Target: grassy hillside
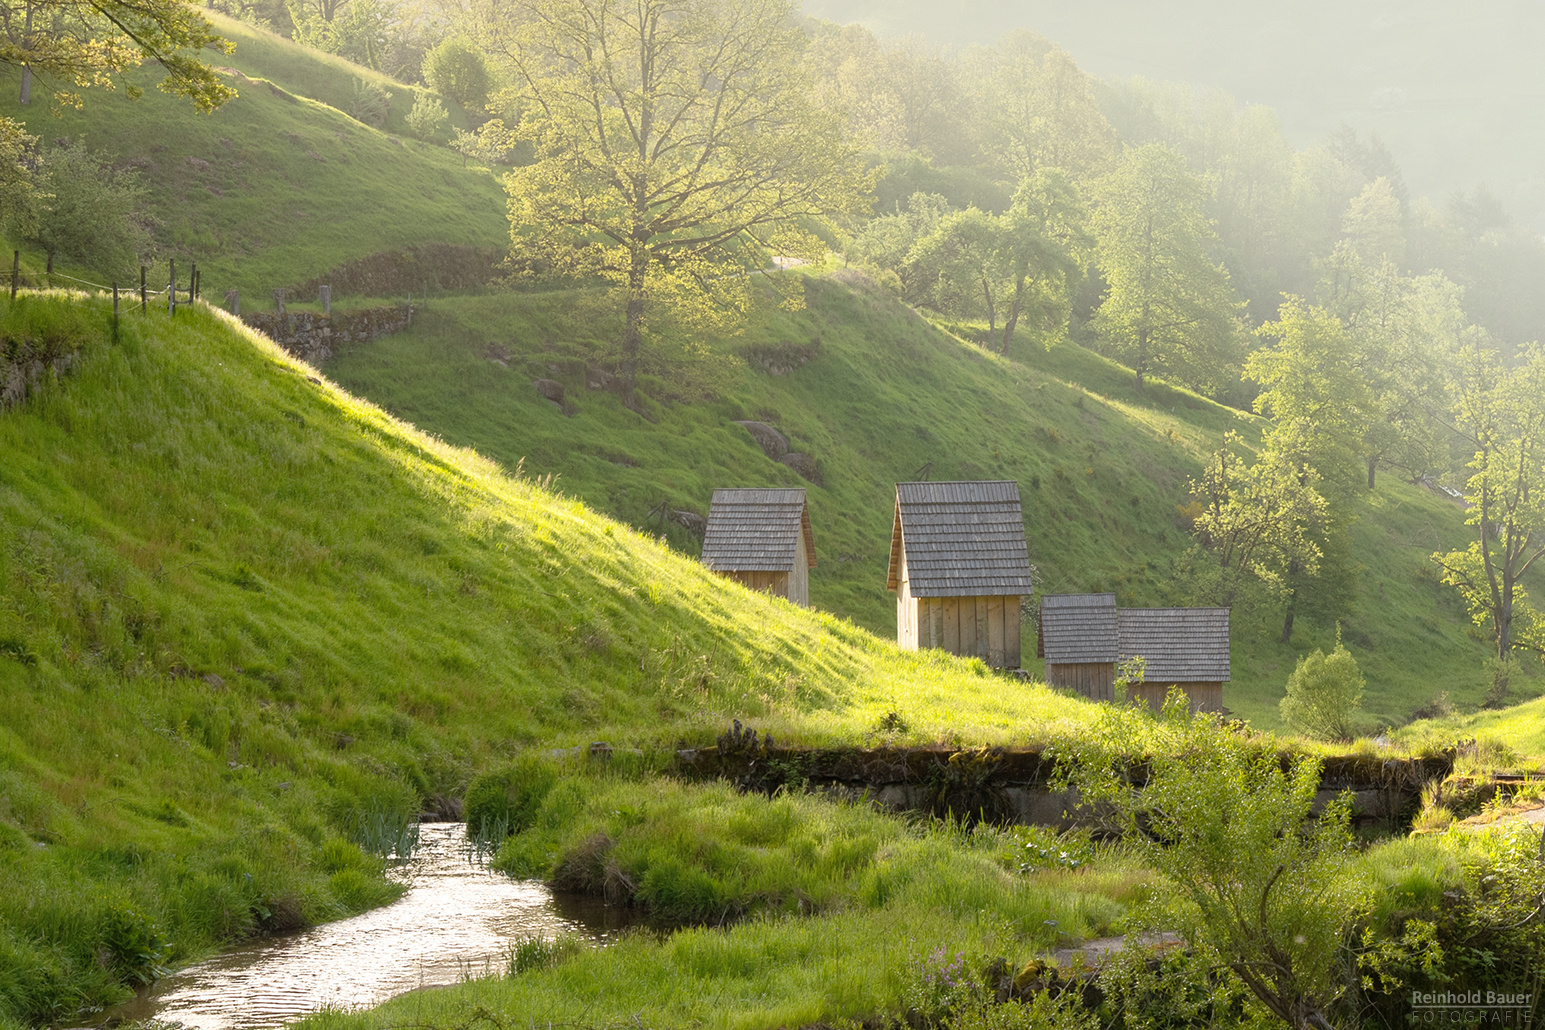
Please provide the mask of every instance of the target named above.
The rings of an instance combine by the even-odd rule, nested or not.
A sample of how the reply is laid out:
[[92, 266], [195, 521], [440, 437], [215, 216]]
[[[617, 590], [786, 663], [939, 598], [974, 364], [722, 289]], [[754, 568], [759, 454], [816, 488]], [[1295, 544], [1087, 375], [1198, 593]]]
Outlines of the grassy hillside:
[[[452, 151], [398, 136], [418, 90], [240, 23], [212, 15], [238, 49], [224, 60], [239, 96], [208, 116], [152, 88], [159, 75], [147, 67], [132, 76], [146, 91], [139, 100], [95, 90], [82, 110], [51, 111], [41, 102], [19, 107], [16, 69], [0, 71], [0, 115], [16, 118], [47, 142], [67, 136], [142, 172], [159, 255], [151, 283], [165, 285], [167, 258], [174, 258], [185, 273], [191, 261], [201, 266], [207, 296], [218, 301], [229, 288], [241, 288], [246, 305], [268, 306], [271, 289], [297, 284], [350, 260], [422, 242], [501, 247], [507, 236], [503, 194], [497, 179], [485, 170], [471, 169]], [[384, 131], [349, 117], [356, 77], [389, 85], [394, 97]]]
[[[610, 318], [595, 296], [571, 293], [505, 295], [439, 301], [405, 334], [344, 352], [329, 367], [339, 381], [418, 426], [540, 475], [555, 474], [563, 489], [696, 555], [700, 543], [678, 525], [659, 521], [659, 504], [705, 514], [714, 487], [786, 485], [809, 488], [819, 564], [811, 573], [811, 601], [888, 637], [894, 633], [894, 598], [885, 588], [895, 482], [926, 475], [934, 479], [1008, 478], [1020, 483], [1030, 555], [1046, 591], [1112, 590], [1124, 605], [1169, 605], [1192, 601], [1180, 561], [1191, 538], [1176, 508], [1187, 500], [1187, 482], [1230, 428], [1258, 441], [1261, 420], [1158, 383], [1137, 394], [1127, 370], [1074, 345], [1045, 352], [1021, 340], [1011, 361], [947, 334], [863, 281], [807, 276], [804, 311], [789, 313], [769, 302], [740, 337], [711, 344], [719, 363], [674, 360], [645, 381], [649, 418], [628, 411], [609, 393], [586, 390], [586, 366], [605, 363], [613, 337]], [[1477, 702], [1488, 685], [1484, 655], [1456, 598], [1432, 577], [1426, 555], [1464, 539], [1461, 511], [1436, 495], [1384, 476], [1355, 532], [1362, 600], [1343, 632], [1368, 677], [1367, 723], [1402, 721], [1441, 691], [1460, 704]], [[1301, 620], [1291, 646], [1278, 645], [1279, 613], [1240, 611], [1234, 619], [1234, 675], [1225, 703], [1260, 726], [1277, 726], [1276, 703], [1298, 656], [1333, 643], [1335, 627]], [[736, 420], [769, 422], [819, 462], [824, 485], [815, 485], [767, 457]], [[542, 397], [530, 383], [539, 376], [563, 383], [567, 411]], [[787, 375], [769, 375], [759, 361], [785, 369], [803, 357], [807, 362]], [[1033, 655], [1034, 625], [1026, 621], [1025, 647]]]
[[0, 743], [0, 1019], [47, 1020], [110, 997], [167, 962], [250, 932], [335, 916], [384, 899], [378, 864], [355, 847], [439, 796], [458, 796], [476, 767], [540, 740], [545, 748], [605, 739], [646, 748], [711, 739], [735, 716], [794, 741], [868, 740], [892, 711], [912, 726], [910, 738], [1019, 743], [1069, 733], [1093, 710], [1032, 685], [1006, 686], [973, 662], [901, 652], [848, 623], [745, 591], [637, 533], [474, 454], [421, 434], [323, 381], [226, 317], [199, 308], [124, 320], [121, 343], [109, 344], [107, 304], [26, 295], [0, 307], [6, 349], [81, 350], [78, 370], [0, 419]]

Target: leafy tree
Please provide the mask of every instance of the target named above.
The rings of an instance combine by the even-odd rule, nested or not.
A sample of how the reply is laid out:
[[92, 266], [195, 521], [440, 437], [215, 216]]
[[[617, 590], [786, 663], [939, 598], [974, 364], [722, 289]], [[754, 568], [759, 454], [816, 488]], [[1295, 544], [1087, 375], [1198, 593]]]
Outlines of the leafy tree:
[[[1013, 335], [1023, 319], [1032, 325], [1038, 338], [1049, 347], [1066, 334], [1073, 292], [1083, 276], [1082, 256], [1090, 242], [1084, 230], [1084, 211], [1070, 179], [1058, 169], [1043, 169], [1021, 183], [1008, 210], [997, 216], [974, 207], [942, 215], [910, 248], [899, 271], [910, 298], [946, 312], [964, 315], [986, 314], [991, 343], [1007, 356]], [[1002, 317], [1001, 339], [997, 330]]]
[[357, 64], [376, 70], [384, 70], [402, 26], [398, 8], [387, 0], [351, 0], [343, 5], [306, 3], [292, 0], [289, 10], [295, 40], [318, 50], [339, 55]]
[[1104, 168], [1119, 152], [1115, 133], [1100, 110], [1090, 79], [1064, 51], [1034, 33], [1020, 29], [1005, 35], [995, 46], [977, 52], [968, 63], [970, 81], [975, 82], [975, 129], [979, 150], [1014, 179], [1023, 179], [1044, 168], [1059, 168], [1082, 177]]
[[423, 60], [423, 73], [425, 80], [432, 89], [472, 112], [483, 111], [487, 106], [491, 81], [486, 61], [481, 52], [462, 37], [450, 37], [428, 52]]
[[[871, 218], [855, 235], [849, 248], [855, 258], [883, 269], [895, 270], [904, 275], [923, 272], [923, 266], [908, 263], [907, 259], [919, 242], [934, 232], [939, 224], [951, 211], [947, 198], [935, 193], [916, 192], [909, 196], [904, 207], [898, 205], [896, 211]], [[925, 280], [917, 279], [905, 286], [907, 294], [914, 297], [927, 288]]]
[[21, 69], [20, 101], [29, 104], [34, 75], [41, 78], [57, 104], [78, 107], [83, 103], [77, 89], [123, 86], [129, 97], [140, 96], [140, 87], [121, 79], [122, 73], [146, 60], [157, 62], [167, 72], [158, 87], [164, 92], [191, 100], [200, 111], [211, 111], [237, 94], [199, 55], [205, 48], [228, 54], [231, 49], [193, 5], [181, 0], [11, 0], [0, 4], [0, 62]]
[[1293, 562], [1288, 570], [1282, 642], [1290, 641], [1297, 613], [1306, 606], [1339, 618], [1350, 609], [1355, 591], [1355, 566], [1350, 545], [1350, 528], [1356, 517], [1365, 437], [1370, 420], [1371, 399], [1349, 339], [1338, 318], [1289, 296], [1279, 308], [1279, 321], [1262, 326], [1257, 334], [1277, 340], [1275, 346], [1251, 354], [1245, 374], [1264, 388], [1255, 401], [1257, 409], [1275, 420], [1266, 437], [1266, 448], [1294, 468], [1316, 477], [1315, 489], [1327, 500], [1322, 517], [1310, 528], [1320, 557], [1316, 570]]
[[[1088, 806], [1112, 811], [1123, 836], [1161, 876], [1165, 897], [1133, 915], [1159, 929], [1177, 931], [1202, 960], [1242, 983], [1270, 1012], [1297, 1030], [1330, 1030], [1325, 1015], [1348, 983], [1340, 961], [1352, 927], [1369, 902], [1366, 884], [1352, 868], [1348, 799], [1343, 796], [1312, 817], [1321, 775], [1318, 759], [1297, 755], [1285, 769], [1275, 748], [1251, 746], [1205, 712], [1190, 716], [1184, 695], [1175, 689], [1166, 704], [1156, 730], [1114, 710], [1099, 738], [1082, 744], [1073, 778]], [[1135, 783], [1125, 773], [1138, 753], [1145, 756], [1146, 782]]]
[[414, 106], [406, 117], [407, 127], [418, 139], [428, 142], [433, 140], [447, 120], [448, 113], [442, 104], [433, 96], [421, 93], [417, 98]]
[[147, 190], [136, 171], [116, 169], [99, 155], [79, 145], [56, 145], [40, 155], [38, 175], [41, 199], [30, 225], [22, 229], [23, 238], [43, 249], [48, 255], [71, 261], [106, 276], [126, 275], [149, 245], [149, 236], [137, 214]]
[[1388, 178], [1380, 176], [1369, 183], [1350, 203], [1343, 224], [1343, 241], [1363, 263], [1372, 264], [1387, 261], [1398, 264], [1403, 258], [1406, 245], [1403, 228], [1404, 219], [1401, 202]]
[[1217, 602], [1232, 605], [1243, 576], [1259, 582], [1277, 596], [1285, 596], [1291, 589], [1296, 576], [1317, 574], [1321, 555], [1316, 531], [1326, 518], [1326, 501], [1317, 490], [1318, 474], [1311, 468], [1291, 463], [1282, 453], [1268, 448], [1254, 465], [1247, 465], [1236, 452], [1240, 444], [1238, 435], [1230, 431], [1203, 471], [1201, 479], [1191, 481], [1191, 495], [1199, 510], [1192, 522], [1199, 543], [1213, 555], [1223, 576]]
[[9, 118], [0, 118], [0, 222], [10, 226], [12, 231], [24, 234], [33, 229], [38, 200], [32, 166], [38, 139], [26, 133], [23, 125]]
[[1498, 660], [1507, 660], [1515, 648], [1545, 652], [1545, 617], [1530, 604], [1522, 580], [1545, 552], [1545, 350], [1533, 344], [1520, 364], [1509, 367], [1484, 335], [1473, 330], [1461, 349], [1451, 390], [1453, 426], [1473, 449], [1465, 495], [1469, 504], [1468, 523], [1475, 528], [1475, 538], [1465, 550], [1433, 554], [1432, 559], [1443, 571], [1443, 581], [1458, 589], [1476, 626], [1491, 628]]
[[1319, 649], [1299, 660], [1286, 685], [1286, 692], [1279, 706], [1281, 717], [1292, 728], [1311, 737], [1335, 741], [1346, 741], [1352, 739], [1351, 718], [1360, 707], [1365, 682], [1355, 659], [1343, 645], [1338, 625], [1336, 646], [1329, 656]]
[[1315, 468], [1329, 489], [1339, 497], [1353, 494], [1353, 484], [1360, 482], [1365, 434], [1370, 421], [1371, 396], [1351, 341], [1339, 320], [1321, 307], [1308, 306], [1297, 297], [1287, 297], [1279, 309], [1277, 321], [1260, 326], [1256, 335], [1275, 340], [1275, 345], [1253, 352], [1246, 361], [1245, 376], [1263, 387], [1254, 404], [1258, 412], [1275, 420], [1270, 433], [1270, 447], [1297, 462]]
[[473, 7], [484, 43], [508, 65], [513, 86], [507, 101], [522, 113], [514, 132], [534, 147], [534, 162], [508, 173], [513, 260], [535, 275], [600, 276], [616, 288], [624, 315], [619, 372], [625, 401], [631, 405], [651, 307], [667, 306], [682, 325], [734, 327], [750, 302], [749, 277], [772, 254], [818, 257], [826, 250], [813, 228], [822, 215], [854, 204], [864, 178], [835, 118], [814, 106], [801, 58], [805, 38], [792, 19], [797, 7], [785, 0], [477, 0]]
[[1126, 150], [1113, 172], [1098, 184], [1093, 219], [1097, 261], [1108, 291], [1094, 318], [1094, 327], [1132, 367], [1138, 390], [1149, 375], [1158, 373], [1199, 389], [1218, 389], [1230, 383], [1237, 368], [1238, 323], [1228, 273], [1207, 255], [1216, 239], [1204, 210], [1206, 191], [1174, 151], [1157, 143]]
[[1401, 470], [1413, 480], [1450, 463], [1449, 442], [1451, 435], [1438, 416], [1446, 407], [1442, 369], [1448, 365], [1464, 329], [1460, 289], [1440, 274], [1406, 278], [1390, 260], [1368, 265], [1344, 245], [1332, 255], [1324, 288], [1330, 308], [1343, 320], [1359, 373], [1368, 390], [1369, 417], [1363, 445], [1368, 490], [1374, 488], [1378, 469]]

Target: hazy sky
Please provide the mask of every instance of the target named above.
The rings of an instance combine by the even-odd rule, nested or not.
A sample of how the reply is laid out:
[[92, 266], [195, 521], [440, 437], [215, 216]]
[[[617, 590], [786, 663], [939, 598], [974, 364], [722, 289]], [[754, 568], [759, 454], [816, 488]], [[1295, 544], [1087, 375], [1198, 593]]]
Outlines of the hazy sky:
[[1292, 143], [1301, 146], [1316, 142], [1343, 120], [1360, 131], [1377, 130], [1401, 165], [1413, 193], [1440, 198], [1454, 188], [1468, 189], [1484, 180], [1522, 220], [1545, 229], [1545, 2], [1424, 0], [1215, 0], [1118, 2], [1114, 0], [803, 0], [807, 13], [841, 23], [859, 21], [881, 35], [916, 34], [952, 46], [986, 42], [1019, 25], [1041, 33], [1067, 49], [1086, 70], [1105, 79], [1133, 76], [1221, 87], [1243, 100], [1277, 108]]

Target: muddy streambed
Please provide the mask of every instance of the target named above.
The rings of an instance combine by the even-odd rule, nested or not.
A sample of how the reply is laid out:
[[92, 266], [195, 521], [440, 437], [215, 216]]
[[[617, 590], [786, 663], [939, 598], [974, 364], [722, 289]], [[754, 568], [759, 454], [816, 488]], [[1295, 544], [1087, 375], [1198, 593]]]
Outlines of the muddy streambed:
[[402, 898], [388, 906], [307, 930], [254, 941], [164, 977], [134, 999], [105, 1013], [106, 1023], [152, 1019], [183, 1024], [193, 1030], [271, 1030], [319, 1008], [365, 1008], [420, 987], [454, 984], [466, 978], [504, 972], [512, 942], [535, 935], [576, 934], [601, 944], [623, 927], [620, 915], [593, 899], [556, 894], [538, 881], [516, 881], [489, 870], [468, 854], [464, 823], [423, 824], [414, 856], [387, 873], [409, 888]]

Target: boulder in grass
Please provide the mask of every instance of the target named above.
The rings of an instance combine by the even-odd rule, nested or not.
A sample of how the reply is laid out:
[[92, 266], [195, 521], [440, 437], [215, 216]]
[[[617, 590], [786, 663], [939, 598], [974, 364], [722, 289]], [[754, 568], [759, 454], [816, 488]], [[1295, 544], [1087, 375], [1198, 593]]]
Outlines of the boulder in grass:
[[778, 430], [760, 421], [746, 420], [735, 422], [747, 430], [769, 459], [779, 461], [789, 450], [789, 441]]
[[777, 460], [788, 467], [807, 480], [819, 486], [824, 486], [824, 480], [816, 460], [809, 455], [801, 452], [789, 452], [780, 456]]
[[562, 384], [550, 379], [541, 378], [533, 380], [533, 385], [539, 394], [562, 409], [564, 400], [564, 389]]

